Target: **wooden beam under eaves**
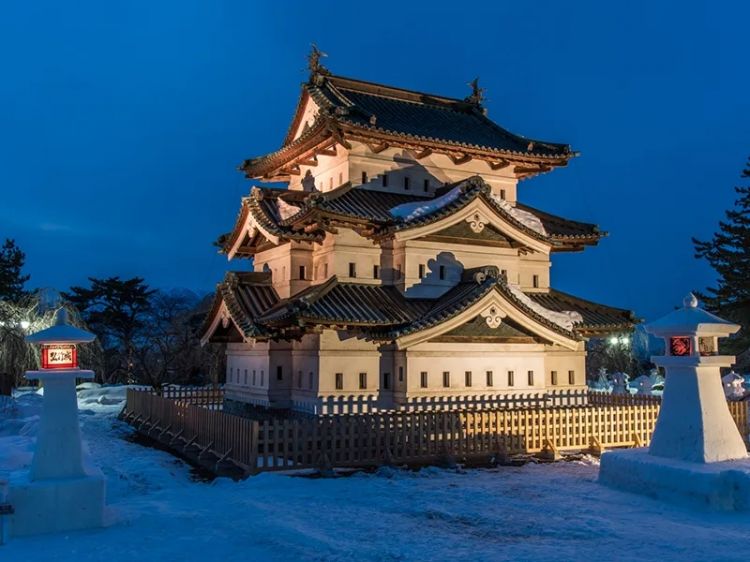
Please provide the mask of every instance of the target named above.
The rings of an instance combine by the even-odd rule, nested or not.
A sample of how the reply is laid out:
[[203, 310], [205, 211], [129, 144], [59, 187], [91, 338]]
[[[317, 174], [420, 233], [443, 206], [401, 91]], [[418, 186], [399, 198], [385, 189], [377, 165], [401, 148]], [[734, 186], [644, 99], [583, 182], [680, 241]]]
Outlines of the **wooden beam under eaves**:
[[334, 143], [334, 145], [321, 149], [315, 151], [315, 154], [324, 156], [335, 157], [337, 154], [336, 146]]
[[468, 162], [472, 160], [472, 156], [471, 156], [467, 154], [462, 154], [464, 155], [457, 156], [451, 155], [450, 157], [454, 165], [460, 165]]
[[494, 161], [489, 162], [489, 167], [490, 165], [491, 170], [496, 171], [507, 167], [511, 164], [508, 161], [504, 160]]
[[537, 174], [549, 172], [552, 168], [550, 166], [541, 165], [537, 166], [515, 166], [513, 170], [515, 174], [523, 175], [532, 174]]
[[417, 160], [420, 160], [427, 157], [431, 155], [433, 151], [429, 148], [423, 150], [422, 151], [416, 152], [415, 156]]
[[287, 168], [283, 168], [279, 170], [279, 173], [283, 175], [293, 175], [297, 176], [301, 175], [301, 171], [299, 167], [297, 166]]
[[388, 148], [389, 148], [389, 144], [384, 142], [376, 145], [374, 145], [370, 143], [366, 143], [369, 149], [375, 154], [382, 152]]
[[318, 163], [317, 159], [313, 156], [312, 158], [303, 159], [298, 161], [297, 164], [299, 166], [309, 166], [313, 167], [318, 165]]

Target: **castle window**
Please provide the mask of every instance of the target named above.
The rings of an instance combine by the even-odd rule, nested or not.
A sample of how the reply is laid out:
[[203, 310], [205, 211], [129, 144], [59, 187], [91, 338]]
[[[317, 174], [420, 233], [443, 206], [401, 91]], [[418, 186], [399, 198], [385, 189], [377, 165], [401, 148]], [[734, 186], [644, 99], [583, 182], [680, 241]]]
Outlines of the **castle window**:
[[252, 381], [252, 385], [255, 386], [257, 380], [256, 373], [257, 375], [256, 370], [253, 370]]
[[335, 386], [336, 390], [343, 390], [343, 373], [336, 373], [335, 376]]
[[396, 280], [401, 279], [401, 264], [397, 264], [396, 269]]
[[501, 271], [501, 275], [507, 282], [507, 271], [506, 269], [502, 269]]
[[527, 372], [528, 382], [529, 387], [534, 385], [534, 371], [531, 370]]
[[304, 265], [300, 265], [302, 266], [299, 266], [299, 279], [301, 280], [305, 280], [306, 278], [306, 268]]
[[552, 385], [556, 385], [558, 384], [557, 371], [551, 371], [551, 383]]
[[425, 277], [425, 271], [426, 269], [425, 264], [419, 264], [419, 268], [418, 277], [421, 279]]
[[575, 373], [573, 370], [569, 370], [568, 373], [568, 381], [570, 385], [574, 385], [575, 383]]
[[388, 176], [387, 172], [384, 172], [382, 175], [382, 185], [383, 187], [387, 187], [388, 185]]
[[356, 276], [356, 263], [352, 262], [350, 262], [349, 265], [349, 277], [355, 278]]
[[328, 277], [328, 264], [327, 262], [323, 264], [323, 275], [326, 280]]
[[359, 388], [362, 389], [366, 389], [367, 387], [367, 373], [359, 373]]
[[425, 179], [423, 183], [423, 188], [425, 192], [428, 192], [429, 190], [429, 179]]
[[500, 192], [500, 198], [504, 200], [506, 199], [506, 191], [505, 189], [501, 189]]
[[398, 378], [399, 376], [399, 382], [403, 382], [404, 376], [404, 371], [403, 366], [399, 366], [399, 373]]
[[443, 375], [443, 387], [448, 388], [450, 387], [450, 372], [444, 370]]
[[465, 386], [467, 387], [471, 387], [472, 385], [472, 372], [470, 371], [466, 371], [465, 374]]
[[277, 372], [276, 377], [277, 375], [277, 380], [283, 380], [283, 375], [282, 366], [277, 366]]
[[362, 171], [361, 176], [361, 182], [362, 184], [366, 184], [368, 181], [368, 176], [366, 171]]
[[391, 383], [390, 378], [391, 380], [391, 376], [390, 373], [386, 372], [384, 373], [383, 374], [383, 384], [382, 382], [383, 389], [387, 390], [390, 389]]
[[318, 264], [315, 264], [313, 267], [313, 279], [318, 279]]
[[248, 382], [248, 371], [246, 368], [244, 371], [244, 385], [247, 386]]
[[508, 371], [508, 386], [510, 387], [514, 386], [514, 371]]
[[428, 384], [428, 373], [426, 372], [421, 372], [420, 375], [420, 386], [423, 388], [427, 388]]
[[338, 181], [339, 185], [342, 185], [343, 183], [343, 174], [340, 172], [338, 176]]
[[265, 384], [264, 375], [264, 370], [261, 370], [261, 373], [260, 384], [262, 388]]
[[373, 278], [375, 279], [379, 279], [380, 277], [379, 269], [379, 265], [374, 265], [373, 268]]
[[444, 265], [440, 265], [439, 268], [439, 278], [440, 280], [444, 280], [445, 278], [446, 269]]
[[538, 288], [539, 286], [539, 276], [537, 275], [533, 275], [532, 280], [532, 285], [534, 288]]
[[404, 188], [405, 190], [409, 190], [410, 188], [410, 178], [407, 176], [405, 176], [404, 179]]
[[313, 389], [314, 383], [314, 374], [312, 371], [310, 373], [309, 371], [308, 384], [309, 389]]
[[486, 374], [486, 386], [488, 387], [492, 387], [493, 385], [493, 372], [491, 371], [487, 371]]
[[281, 279], [282, 281], [286, 280], [286, 267], [284, 266], [282, 266], [282, 270]]

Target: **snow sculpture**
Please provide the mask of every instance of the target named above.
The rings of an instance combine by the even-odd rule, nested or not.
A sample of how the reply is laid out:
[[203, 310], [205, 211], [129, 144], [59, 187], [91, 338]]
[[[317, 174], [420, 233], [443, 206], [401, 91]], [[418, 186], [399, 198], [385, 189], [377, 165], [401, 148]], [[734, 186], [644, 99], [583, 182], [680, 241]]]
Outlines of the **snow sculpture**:
[[10, 482], [9, 502], [15, 510], [12, 523], [12, 535], [19, 536], [103, 526], [105, 485], [103, 475], [99, 470], [84, 464], [77, 406], [76, 379], [93, 379], [93, 371], [78, 369], [76, 344], [93, 341], [95, 335], [67, 324], [67, 315], [64, 309], [59, 309], [54, 326], [26, 337], [27, 341], [42, 345], [42, 369], [38, 371], [26, 371], [26, 379], [42, 381], [44, 388], [43, 407], [32, 465], [29, 473]]
[[651, 442], [650, 447], [608, 452], [602, 455], [600, 467], [600, 482], [662, 499], [695, 502], [724, 510], [750, 510], [750, 461], [745, 443], [730, 413], [721, 384], [720, 368], [730, 366], [735, 357], [718, 355], [718, 338], [738, 332], [739, 326], [724, 320], [698, 307], [697, 299], [691, 294], [684, 301], [684, 306], [646, 326], [646, 332], [666, 340], [666, 355], [652, 357], [653, 363], [665, 369], [666, 379], [662, 405]]
[[611, 374], [612, 386], [612, 394], [619, 395], [625, 395], [629, 394], [628, 385], [629, 379], [629, 375], [625, 373], [620, 372], [616, 372]]
[[646, 375], [641, 375], [634, 380], [636, 387], [636, 395], [652, 395], [652, 390], [653, 384], [651, 379], [652, 378]]
[[743, 377], [734, 371], [732, 371], [723, 377], [722, 378], [722, 382], [726, 399], [738, 400], [743, 398], [746, 393], [744, 386], [744, 377]]

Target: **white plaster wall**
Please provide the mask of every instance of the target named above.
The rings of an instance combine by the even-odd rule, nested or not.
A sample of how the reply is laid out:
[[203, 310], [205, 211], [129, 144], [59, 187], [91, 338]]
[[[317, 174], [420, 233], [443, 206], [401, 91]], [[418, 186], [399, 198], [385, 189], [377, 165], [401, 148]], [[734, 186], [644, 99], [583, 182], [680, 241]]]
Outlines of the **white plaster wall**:
[[258, 342], [254, 343], [227, 343], [227, 359], [226, 394], [227, 398], [262, 406], [269, 406], [268, 392], [269, 386], [269, 368], [268, 343]]

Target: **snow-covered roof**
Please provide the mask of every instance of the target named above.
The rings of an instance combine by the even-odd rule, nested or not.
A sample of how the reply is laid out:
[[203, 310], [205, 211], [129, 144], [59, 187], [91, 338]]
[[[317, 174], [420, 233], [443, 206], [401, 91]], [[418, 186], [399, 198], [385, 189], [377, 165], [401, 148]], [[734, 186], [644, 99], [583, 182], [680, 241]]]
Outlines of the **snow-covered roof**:
[[61, 343], [85, 343], [93, 341], [96, 337], [94, 334], [71, 325], [67, 323], [67, 312], [62, 308], [57, 311], [55, 322], [53, 326], [29, 335], [25, 338], [27, 342], [40, 344]]
[[713, 336], [727, 336], [738, 331], [741, 326], [725, 320], [699, 307], [697, 299], [691, 292], [683, 301], [683, 307], [676, 310], [657, 320], [646, 325], [645, 329], [648, 333], [661, 337], [694, 335]]

